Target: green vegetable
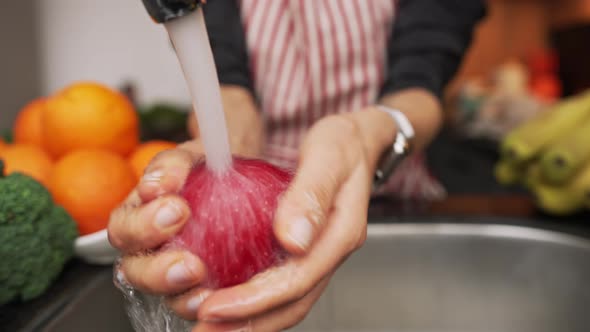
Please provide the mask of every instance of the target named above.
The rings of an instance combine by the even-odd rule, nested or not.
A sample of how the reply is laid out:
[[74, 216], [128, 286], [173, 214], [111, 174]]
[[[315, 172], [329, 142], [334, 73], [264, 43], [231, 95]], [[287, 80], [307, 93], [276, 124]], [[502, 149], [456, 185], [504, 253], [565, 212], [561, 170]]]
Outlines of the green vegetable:
[[26, 301], [41, 295], [48, 288], [61, 272], [65, 264], [73, 255], [73, 243], [78, 234], [76, 224], [63, 208], [54, 204], [50, 194], [40, 183], [28, 176], [16, 172], [5, 177], [3, 163], [0, 159], [0, 305], [16, 300]]
[[0, 137], [6, 142], [9, 143], [13, 143], [13, 132], [10, 130], [5, 130], [1, 133]]
[[156, 139], [167, 140], [177, 142], [182, 142], [190, 139], [187, 129], [188, 110], [180, 106], [177, 106], [170, 103], [160, 102], [138, 110], [141, 126], [141, 137], [142, 141], [152, 140]]

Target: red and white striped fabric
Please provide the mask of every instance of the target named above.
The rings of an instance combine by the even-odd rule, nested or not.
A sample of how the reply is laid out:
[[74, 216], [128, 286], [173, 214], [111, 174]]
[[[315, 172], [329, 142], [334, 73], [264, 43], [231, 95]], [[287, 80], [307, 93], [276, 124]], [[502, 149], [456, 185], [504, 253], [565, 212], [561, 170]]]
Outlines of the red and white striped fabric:
[[[307, 130], [315, 121], [329, 114], [358, 111], [375, 102], [384, 77], [388, 37], [395, 14], [395, 0], [239, 0], [256, 92], [260, 98], [268, 135], [265, 157], [270, 161], [286, 168], [296, 166], [298, 147]], [[437, 198], [444, 192], [441, 186], [429, 176], [422, 162], [408, 159], [387, 185], [387, 192], [395, 193], [405, 198]]]

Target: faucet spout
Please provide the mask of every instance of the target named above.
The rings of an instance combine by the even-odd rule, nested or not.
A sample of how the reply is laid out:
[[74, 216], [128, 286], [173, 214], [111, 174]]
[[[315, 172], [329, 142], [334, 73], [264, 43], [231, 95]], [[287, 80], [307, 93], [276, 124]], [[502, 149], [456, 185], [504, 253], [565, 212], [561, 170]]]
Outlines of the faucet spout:
[[203, 0], [142, 0], [145, 7], [148, 13], [156, 23], [165, 23], [177, 18], [184, 16], [194, 11], [205, 1]]

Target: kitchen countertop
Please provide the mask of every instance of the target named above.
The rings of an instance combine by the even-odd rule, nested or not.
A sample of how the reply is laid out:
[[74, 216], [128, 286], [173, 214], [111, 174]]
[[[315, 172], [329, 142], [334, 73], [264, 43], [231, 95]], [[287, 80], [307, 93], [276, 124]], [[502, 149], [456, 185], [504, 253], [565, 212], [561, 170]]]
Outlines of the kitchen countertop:
[[[369, 212], [369, 223], [446, 222], [459, 223], [487, 223], [522, 226], [557, 231], [590, 239], [590, 226], [585, 222], [590, 219], [587, 213], [565, 218], [555, 218], [544, 215], [535, 208], [534, 203], [526, 193], [514, 188], [504, 188], [496, 184], [491, 174], [494, 158], [493, 149], [447, 137], [436, 141], [432, 146], [428, 154], [429, 162], [433, 167], [433, 172], [445, 185], [449, 191], [449, 197], [443, 201], [430, 203], [420, 202], [398, 202], [387, 200], [375, 200], [371, 205]], [[98, 279], [112, 278], [112, 270], [110, 266], [96, 266], [88, 265], [78, 260], [73, 260], [65, 268], [61, 276], [49, 290], [41, 297], [25, 304], [17, 304], [0, 307], [0, 332], [59, 331], [59, 329], [45, 328], [51, 325], [53, 320], [65, 311], [72, 310], [79, 299], [87, 294]], [[125, 320], [124, 310], [121, 310], [121, 316], [107, 318]], [[100, 319], [108, 319], [97, 313], [96, 324], [100, 324]]]
[[43, 327], [60, 312], [74, 299], [80, 294], [83, 293], [83, 289], [88, 285], [98, 276], [109, 273], [110, 267], [88, 265], [76, 259], [67, 264], [59, 278], [48, 290], [45, 294], [38, 298], [29, 302], [22, 304], [13, 304], [0, 307], [0, 332], [37, 331], [41, 331]]

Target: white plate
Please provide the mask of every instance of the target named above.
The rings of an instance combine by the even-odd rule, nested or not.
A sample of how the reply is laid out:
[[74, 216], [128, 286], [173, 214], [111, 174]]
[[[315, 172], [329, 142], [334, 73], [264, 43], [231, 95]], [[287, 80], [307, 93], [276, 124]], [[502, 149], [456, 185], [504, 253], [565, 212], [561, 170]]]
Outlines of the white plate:
[[117, 259], [119, 252], [112, 246], [108, 240], [107, 230], [107, 229], [83, 236], [81, 236], [76, 239], [74, 247], [76, 255], [87, 263], [99, 265], [111, 265]]

